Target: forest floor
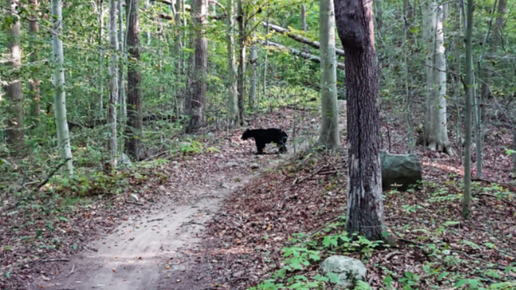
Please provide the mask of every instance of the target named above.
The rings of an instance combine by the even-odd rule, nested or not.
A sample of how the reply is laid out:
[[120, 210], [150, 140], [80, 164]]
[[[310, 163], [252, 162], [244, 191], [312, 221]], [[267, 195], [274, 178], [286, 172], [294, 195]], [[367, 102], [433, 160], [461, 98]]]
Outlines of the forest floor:
[[[242, 128], [226, 132], [214, 131], [202, 135], [205, 150], [199, 154], [169, 157], [169, 161], [151, 169], [149, 177], [134, 176], [129, 180], [131, 190], [109, 197], [83, 203], [77, 203], [66, 211], [40, 211], [52, 202], [44, 199], [34, 201], [29, 209], [14, 209], [0, 213], [1, 269], [0, 289], [245, 289], [273, 276], [274, 272], [286, 266], [283, 247], [299, 245], [311, 240], [309, 249], [320, 249], [325, 235], [337, 235], [342, 232], [341, 216], [345, 215], [347, 174], [346, 154], [327, 155], [310, 151], [299, 153], [299, 148], [310, 144], [317, 137], [319, 120], [315, 112], [282, 108], [276, 112], [253, 117], [248, 127], [281, 127], [289, 132], [289, 154], [254, 155], [254, 142], [240, 140]], [[387, 227], [399, 238], [397, 248], [353, 244], [354, 250], [341, 245], [319, 251], [322, 258], [338, 252], [361, 259], [369, 270], [366, 279], [375, 290], [388, 284], [396, 290], [408, 285], [421, 289], [458, 289], [457, 283], [480, 283], [484, 285], [516, 280], [514, 240], [516, 236], [516, 206], [510, 160], [504, 149], [511, 143], [509, 132], [494, 129], [486, 136], [484, 180], [474, 184], [475, 195], [471, 219], [465, 220], [461, 217], [462, 173], [460, 159], [418, 148], [417, 153], [423, 164], [424, 183], [421, 189], [404, 192], [390, 191], [383, 194]], [[382, 124], [382, 134], [394, 142], [382, 142], [393, 153], [405, 153], [403, 122], [392, 119]], [[277, 283], [293, 284], [300, 276], [312, 278], [318, 274], [317, 263], [309, 263], [300, 269], [288, 271], [285, 277], [276, 279]], [[325, 289], [332, 289], [329, 283], [323, 282]], [[272, 153], [278, 150], [269, 146], [268, 151]]]

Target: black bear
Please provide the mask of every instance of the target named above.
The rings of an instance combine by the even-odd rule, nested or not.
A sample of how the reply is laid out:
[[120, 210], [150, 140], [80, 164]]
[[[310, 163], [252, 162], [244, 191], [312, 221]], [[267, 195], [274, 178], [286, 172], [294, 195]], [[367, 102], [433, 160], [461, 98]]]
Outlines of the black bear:
[[246, 140], [250, 138], [254, 138], [256, 144], [257, 150], [257, 154], [264, 154], [263, 150], [267, 143], [273, 143], [277, 144], [280, 153], [287, 152], [286, 143], [289, 136], [283, 130], [275, 128], [271, 128], [267, 129], [252, 129], [254, 130], [247, 129], [243, 134], [241, 138], [242, 140]]

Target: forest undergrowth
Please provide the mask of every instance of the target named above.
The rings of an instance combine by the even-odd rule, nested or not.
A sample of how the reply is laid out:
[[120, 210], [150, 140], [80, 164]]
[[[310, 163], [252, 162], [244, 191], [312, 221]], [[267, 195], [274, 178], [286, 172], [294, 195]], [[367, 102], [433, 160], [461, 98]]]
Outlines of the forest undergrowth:
[[[398, 239], [398, 247], [394, 248], [364, 239], [350, 240], [344, 231], [347, 175], [347, 158], [345, 153], [327, 155], [315, 150], [300, 151], [283, 165], [273, 170], [266, 170], [262, 175], [228, 198], [223, 208], [209, 224], [202, 244], [190, 253], [198, 266], [181, 274], [181, 286], [195, 285], [223, 289], [332, 289], [331, 279], [318, 272], [318, 264], [329, 255], [342, 254], [362, 259], [368, 268], [366, 282], [374, 289], [514, 289], [516, 278], [514, 239], [516, 232], [516, 204], [511, 173], [511, 161], [504, 148], [510, 141], [510, 132], [492, 129], [497, 133], [486, 137], [484, 164], [484, 179], [474, 183], [474, 203], [471, 218], [465, 221], [461, 216], [462, 170], [460, 158], [416, 148], [423, 165], [424, 181], [421, 188], [401, 192], [393, 190], [384, 193], [385, 219], [390, 230]], [[211, 173], [219, 171], [228, 156], [237, 156], [245, 166], [224, 166], [228, 178], [236, 179], [268, 164], [275, 155], [269, 154], [257, 159], [251, 152], [256, 149], [251, 142], [242, 142], [239, 137], [244, 128], [222, 131], [207, 128], [196, 136], [182, 136], [180, 150], [168, 151], [151, 160], [137, 164], [130, 170], [111, 172], [98, 172], [83, 181], [83, 191], [78, 186], [77, 180], [67, 183], [53, 178], [30, 197], [6, 197], [0, 216], [1, 264], [0, 289], [18, 289], [36, 276], [51, 277], [57, 274], [55, 264], [88, 247], [88, 242], [112, 231], [117, 225], [132, 216], [143, 214], [156, 204], [168, 200], [181, 204], [191, 186], [202, 184]], [[283, 108], [278, 111], [253, 117], [249, 126], [278, 126], [298, 130], [289, 142], [300, 142], [308, 131], [313, 137], [318, 119], [308, 111]], [[381, 128], [385, 148], [387, 132], [395, 141], [406, 136], [402, 122], [392, 121]], [[391, 143], [390, 152], [405, 153], [405, 142]], [[172, 277], [164, 278], [171, 289], [178, 289]], [[346, 128], [341, 136], [344, 144]]]
[[[358, 289], [516, 289], [516, 267], [514, 241], [516, 234], [516, 213], [515, 188], [512, 182], [510, 158], [504, 149], [511, 141], [510, 131], [491, 128], [495, 134], [487, 136], [484, 153], [484, 178], [473, 183], [474, 204], [470, 220], [463, 220], [461, 213], [463, 174], [460, 158], [430, 151], [418, 146], [416, 154], [422, 159], [424, 181], [419, 189], [410, 189], [405, 192], [394, 190], [384, 192], [385, 217], [388, 228], [398, 238], [398, 247], [389, 247], [385, 244], [364, 239], [351, 240], [344, 231], [345, 221], [347, 170], [347, 155], [329, 155], [314, 151], [307, 151], [299, 154], [284, 166], [263, 176], [229, 198], [222, 211], [209, 226], [204, 245], [198, 252], [199, 272], [190, 277], [204, 277], [206, 284], [225, 289], [335, 289], [331, 279], [319, 271], [319, 263], [330, 255], [345, 255], [361, 259], [367, 268], [366, 284], [356, 284]], [[389, 131], [394, 141], [405, 136], [403, 123], [391, 120], [388, 125], [383, 124], [382, 135]], [[389, 146], [392, 153], [405, 153], [407, 149], [402, 142]], [[208, 277], [205, 271], [212, 271]]]

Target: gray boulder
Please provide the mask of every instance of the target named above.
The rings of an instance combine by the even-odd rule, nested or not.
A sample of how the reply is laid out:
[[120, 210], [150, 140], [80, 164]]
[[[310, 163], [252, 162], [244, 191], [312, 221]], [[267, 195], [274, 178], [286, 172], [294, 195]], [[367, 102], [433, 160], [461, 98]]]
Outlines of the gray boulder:
[[126, 168], [130, 167], [132, 163], [131, 162], [130, 157], [124, 153], [122, 153], [119, 158], [118, 163], [118, 168], [123, 169], [121, 168]]
[[391, 154], [383, 151], [380, 153], [382, 168], [382, 188], [385, 190], [395, 187], [393, 185], [395, 184], [397, 189], [402, 190], [406, 190], [411, 185], [418, 185], [418, 182], [422, 180], [422, 169], [420, 161], [416, 155], [408, 154]]
[[337, 275], [338, 279], [337, 286], [340, 286], [342, 288], [349, 288], [354, 287], [356, 280], [364, 280], [367, 270], [363, 262], [357, 259], [345, 256], [337, 255], [327, 258], [323, 261], [321, 265], [321, 269], [326, 273], [332, 273]]

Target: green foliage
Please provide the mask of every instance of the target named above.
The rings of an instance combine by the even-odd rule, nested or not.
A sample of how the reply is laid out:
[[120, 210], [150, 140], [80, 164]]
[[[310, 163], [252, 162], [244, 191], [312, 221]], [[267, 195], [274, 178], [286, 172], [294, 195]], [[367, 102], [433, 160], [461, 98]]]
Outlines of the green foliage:
[[82, 174], [68, 178], [61, 178], [57, 180], [56, 192], [61, 192], [65, 194], [65, 196], [70, 194], [82, 197], [89, 196], [106, 195], [118, 194], [123, 189], [125, 174], [108, 175], [103, 172], [97, 172], [92, 174]]
[[194, 154], [198, 154], [202, 153], [203, 149], [203, 145], [201, 142], [188, 138], [187, 139], [178, 143], [176, 149], [179, 153], [187, 155]]

